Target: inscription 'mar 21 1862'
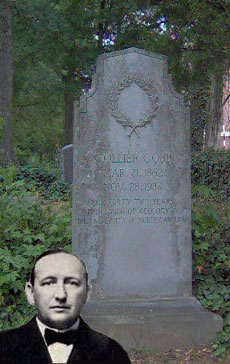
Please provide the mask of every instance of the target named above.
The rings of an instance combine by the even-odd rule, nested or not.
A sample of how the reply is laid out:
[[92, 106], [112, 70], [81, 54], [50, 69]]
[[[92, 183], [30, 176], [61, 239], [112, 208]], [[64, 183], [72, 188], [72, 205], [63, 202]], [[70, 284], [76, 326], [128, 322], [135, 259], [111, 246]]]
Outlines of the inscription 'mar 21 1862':
[[[188, 217], [178, 208], [176, 200], [171, 198], [163, 192], [165, 179], [167, 179], [168, 171], [176, 161], [176, 156], [171, 153], [162, 151], [153, 153], [131, 153], [125, 151], [122, 153], [100, 153], [92, 156], [96, 163], [97, 172], [103, 177], [103, 190], [110, 193], [111, 197], [106, 200], [89, 200], [84, 209], [78, 209], [78, 224], [90, 224], [101, 225], [134, 223], [145, 224], [160, 224], [164, 223], [181, 224], [188, 221]], [[121, 198], [114, 198], [118, 192]], [[164, 198], [159, 198], [164, 193]]]
[[110, 154], [97, 154], [94, 156], [97, 166], [97, 171], [104, 175], [104, 190], [111, 192], [146, 192], [161, 191], [162, 187], [161, 180], [167, 176], [167, 168], [174, 162], [175, 158], [171, 153], [164, 153], [164, 152], [152, 154], [148, 153], [132, 153], [124, 152], [126, 153]]
[[[159, 98], [156, 90], [151, 83], [147, 82], [134, 73], [130, 73], [130, 74], [122, 79], [118, 84], [114, 86], [109, 94], [108, 100], [109, 102], [111, 114], [119, 124], [132, 130], [127, 134], [130, 138], [134, 131], [138, 137], [139, 136], [136, 129], [145, 126], [150, 123], [156, 115], [156, 111], [158, 110], [159, 106]], [[132, 109], [136, 110], [137, 102], [135, 98], [139, 92], [139, 95], [143, 94], [142, 97], [142, 102], [145, 98], [145, 104], [137, 117], [133, 116], [135, 115], [130, 116], [130, 111]], [[121, 101], [123, 95], [127, 97], [126, 92], [127, 90], [129, 94], [129, 98], [126, 97], [126, 103], [131, 102], [128, 104], [129, 114], [124, 108]]]

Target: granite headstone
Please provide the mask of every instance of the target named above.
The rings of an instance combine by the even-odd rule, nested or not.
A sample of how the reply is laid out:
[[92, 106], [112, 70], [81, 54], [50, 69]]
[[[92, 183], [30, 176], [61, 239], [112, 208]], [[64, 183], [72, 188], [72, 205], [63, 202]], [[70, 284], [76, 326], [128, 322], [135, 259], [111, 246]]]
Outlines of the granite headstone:
[[[191, 192], [190, 171], [190, 135], [189, 110], [185, 107], [183, 97], [174, 91], [167, 69], [167, 57], [134, 48], [122, 51], [109, 53], [99, 56], [90, 92], [81, 97], [80, 108], [75, 110], [75, 137], [73, 169], [74, 173], [73, 194], [73, 251], [81, 257], [86, 263], [92, 284], [91, 300], [85, 310], [85, 314], [96, 327], [120, 340], [127, 346], [140, 345], [158, 350], [170, 348], [180, 343], [183, 347], [209, 342], [222, 327], [222, 319], [206, 312], [192, 296]], [[185, 334], [187, 326], [190, 326], [189, 333]]]
[[60, 162], [61, 176], [61, 180], [69, 185], [73, 183], [73, 146], [72, 144], [68, 144], [61, 149], [60, 156]]

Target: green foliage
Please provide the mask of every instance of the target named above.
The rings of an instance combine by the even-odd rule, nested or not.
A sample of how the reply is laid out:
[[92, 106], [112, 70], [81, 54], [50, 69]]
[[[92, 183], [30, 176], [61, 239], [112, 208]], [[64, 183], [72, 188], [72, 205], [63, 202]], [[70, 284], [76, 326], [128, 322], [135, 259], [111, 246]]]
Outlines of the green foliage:
[[[211, 118], [209, 111], [211, 77], [215, 74], [229, 68], [230, 46], [228, 34], [230, 14], [230, 5], [223, 1], [202, 2], [182, 0], [176, 3], [170, 0], [153, 2], [142, 0], [131, 1], [71, 0], [50, 1], [44, 0], [13, 2], [13, 47], [15, 63], [14, 92], [14, 137], [16, 144], [17, 157], [21, 163], [32, 153], [53, 156], [56, 146], [65, 144], [64, 129], [68, 130], [67, 123], [63, 123], [64, 117], [69, 120], [67, 116], [67, 100], [78, 99], [85, 82], [85, 74], [91, 77], [98, 54], [110, 51], [134, 46], [165, 54], [169, 57], [169, 64], [176, 90], [184, 92], [194, 112], [192, 114], [193, 148], [198, 150], [202, 149], [204, 132], [208, 127]], [[107, 42], [112, 35], [114, 42]]]
[[[14, 83], [14, 103], [13, 108], [14, 130], [14, 138], [16, 146], [17, 157], [20, 163], [25, 163], [25, 160], [32, 154], [37, 153], [42, 159], [45, 156], [54, 157], [58, 145], [63, 145], [63, 118], [64, 110], [63, 93], [64, 91], [59, 78], [52, 69], [43, 63], [37, 61], [32, 64], [26, 59], [23, 65], [16, 60], [16, 72]], [[21, 72], [22, 65], [27, 72]]]
[[[67, 125], [71, 124], [68, 118], [67, 105], [74, 98], [78, 100], [85, 82], [85, 75], [92, 76], [97, 55], [112, 47], [103, 45], [103, 38], [108, 38], [113, 31], [119, 33], [124, 21], [124, 17], [131, 13], [140, 5], [138, 1], [111, 1], [103, 2], [99, 0], [66, 0], [56, 1], [38, 0], [34, 1], [28, 0], [13, 3], [13, 47], [15, 63], [14, 92], [14, 136], [17, 154], [20, 163], [24, 163], [26, 158], [32, 153], [38, 153], [41, 158], [45, 155], [54, 156], [56, 146], [66, 144], [65, 129], [68, 129]], [[128, 26], [123, 29], [123, 34], [129, 31]], [[119, 48], [120, 44], [117, 38], [116, 47]], [[141, 1], [142, 5], [149, 2]], [[133, 39], [130, 45], [134, 45]], [[128, 46], [128, 42], [122, 45]]]
[[164, 0], [159, 7], [159, 16], [164, 17], [169, 36], [172, 34], [176, 35], [176, 40], [178, 43], [183, 42], [183, 48], [181, 48], [181, 53], [184, 60], [184, 65], [189, 64], [193, 64], [192, 73], [195, 79], [194, 81], [199, 80], [203, 67], [210, 70], [218, 70], [221, 63], [229, 60], [230, 45], [229, 38], [227, 34], [229, 28], [230, 16], [230, 4], [226, 1], [219, 1], [211, 0], [207, 2], [205, 1], [189, 0], [191, 1], [183, 0], [174, 3], [170, 0]]
[[38, 167], [24, 166], [26, 167], [21, 167], [17, 176], [17, 180], [21, 180], [24, 181], [30, 185], [33, 185], [36, 190], [39, 194], [39, 195], [47, 200], [54, 200], [52, 201], [61, 200], [69, 200], [71, 195], [71, 190], [69, 186], [65, 183], [60, 182], [57, 178], [57, 170], [49, 171], [43, 167]]
[[24, 289], [25, 282], [29, 275], [33, 263], [36, 257], [49, 248], [66, 247], [69, 249], [71, 242], [71, 210], [69, 202], [58, 202], [48, 205], [43, 197], [40, 182], [45, 179], [45, 190], [50, 182], [53, 186], [54, 181], [49, 174], [38, 174], [32, 168], [31, 175], [26, 174], [26, 178], [22, 178], [22, 173], [14, 167], [0, 170], [0, 260], [0, 265], [1, 269], [0, 276], [0, 314], [1, 316], [0, 329], [19, 325], [26, 321], [33, 312], [32, 308], [25, 304]]
[[192, 181], [193, 185], [203, 185], [207, 186], [213, 190], [218, 192], [219, 196], [225, 199], [230, 197], [230, 186], [229, 182], [230, 178], [230, 151], [214, 150], [210, 149], [204, 152], [198, 152], [193, 154], [192, 163]]
[[[230, 202], [221, 200], [218, 193], [218, 187], [222, 192], [222, 197], [227, 188], [223, 190], [222, 182], [219, 185], [217, 176], [221, 175], [220, 171], [223, 167], [221, 163], [218, 169], [218, 161], [215, 161], [215, 169], [211, 162], [210, 176], [206, 168], [195, 169], [193, 164], [193, 176], [196, 180], [205, 182], [210, 186], [216, 186], [215, 191], [205, 185], [195, 185], [193, 188], [193, 276], [193, 283], [194, 293], [204, 307], [212, 311], [220, 314], [224, 319], [224, 329], [219, 335], [216, 344], [213, 346], [216, 350], [216, 355], [225, 355], [230, 349], [230, 246], [230, 222], [228, 217], [230, 210]], [[207, 152], [200, 155], [201, 166], [206, 165]], [[209, 156], [215, 159], [215, 155], [219, 159], [219, 152], [210, 152]], [[221, 152], [221, 161], [225, 159]], [[225, 153], [226, 158], [230, 153]], [[197, 155], [195, 160], [197, 163]]]
[[221, 124], [222, 104], [223, 76], [224, 72], [229, 70], [230, 60], [230, 44], [228, 34], [230, 19], [230, 6], [229, 2], [220, 0], [203, 1], [191, 0], [190, 1], [184, 0], [176, 1], [167, 0], [160, 1], [155, 13], [155, 21], [150, 19], [150, 25], [145, 31], [143, 45], [151, 50], [165, 54], [169, 57], [169, 69], [172, 74], [174, 87], [179, 91], [184, 92], [189, 102], [191, 112], [192, 150], [202, 150], [203, 146], [208, 147], [212, 146], [217, 148], [217, 131]]
[[[229, 69], [230, 45], [228, 34], [230, 20], [230, 5], [225, 1], [198, 2], [198, 0], [173, 2], [169, 0], [152, 2], [143, 0], [130, 1], [72, 0], [49, 1], [45, 0], [22, 0], [18, 2], [13, 2], [13, 47], [15, 63], [14, 92], [14, 135], [18, 160], [23, 162], [30, 153], [39, 153], [40, 157], [44, 155], [53, 155], [56, 145], [65, 145], [64, 129], [68, 129], [69, 123], [63, 123], [65, 112], [68, 102], [64, 106], [64, 100], [78, 99], [85, 82], [85, 74], [91, 77], [98, 54], [110, 51], [134, 46], [165, 54], [169, 57], [169, 64], [176, 90], [184, 92], [193, 109], [192, 118], [193, 141], [192, 146], [198, 150], [202, 148], [204, 132], [208, 128], [211, 118], [209, 111], [211, 77], [217, 73]], [[112, 37], [114, 42], [106, 42]]]

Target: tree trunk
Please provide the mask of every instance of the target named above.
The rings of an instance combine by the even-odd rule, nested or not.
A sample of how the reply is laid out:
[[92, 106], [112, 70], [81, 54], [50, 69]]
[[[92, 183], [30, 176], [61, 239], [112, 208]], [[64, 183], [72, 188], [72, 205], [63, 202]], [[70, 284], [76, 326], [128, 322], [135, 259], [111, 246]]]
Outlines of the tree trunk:
[[65, 91], [65, 111], [64, 130], [64, 145], [71, 144], [72, 144], [73, 140], [73, 132], [74, 112], [74, 102], [72, 94], [68, 89], [68, 86]]
[[205, 147], [206, 149], [211, 147], [217, 149], [219, 146], [219, 139], [218, 141], [219, 132], [222, 120], [222, 108], [223, 86], [223, 72], [220, 71], [212, 75], [211, 80], [211, 88], [209, 106], [209, 118], [208, 123], [206, 128], [205, 141]]
[[205, 86], [197, 85], [196, 85], [191, 93], [190, 99], [191, 121], [191, 146], [192, 152], [195, 152], [203, 150], [204, 142], [204, 134], [206, 119], [206, 110], [207, 106], [206, 104], [207, 96], [206, 98], [207, 93], [207, 89]]
[[1, 124], [3, 124], [2, 136], [1, 145], [1, 154], [3, 165], [7, 165], [15, 161], [14, 152], [13, 142], [12, 123], [12, 103], [13, 81], [13, 64], [11, 43], [12, 23], [12, 5], [11, 0], [0, 0], [0, 112]]

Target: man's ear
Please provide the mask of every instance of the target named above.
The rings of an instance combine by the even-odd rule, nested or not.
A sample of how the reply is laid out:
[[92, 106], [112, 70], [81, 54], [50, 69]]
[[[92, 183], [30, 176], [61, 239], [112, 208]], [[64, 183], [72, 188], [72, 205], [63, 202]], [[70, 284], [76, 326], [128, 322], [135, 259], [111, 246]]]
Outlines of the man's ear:
[[85, 303], [89, 301], [91, 293], [92, 286], [89, 284], [87, 286], [87, 294], [86, 298]]
[[27, 299], [28, 303], [31, 305], [35, 305], [34, 298], [34, 293], [32, 284], [30, 282], [26, 282], [25, 288], [25, 292]]

